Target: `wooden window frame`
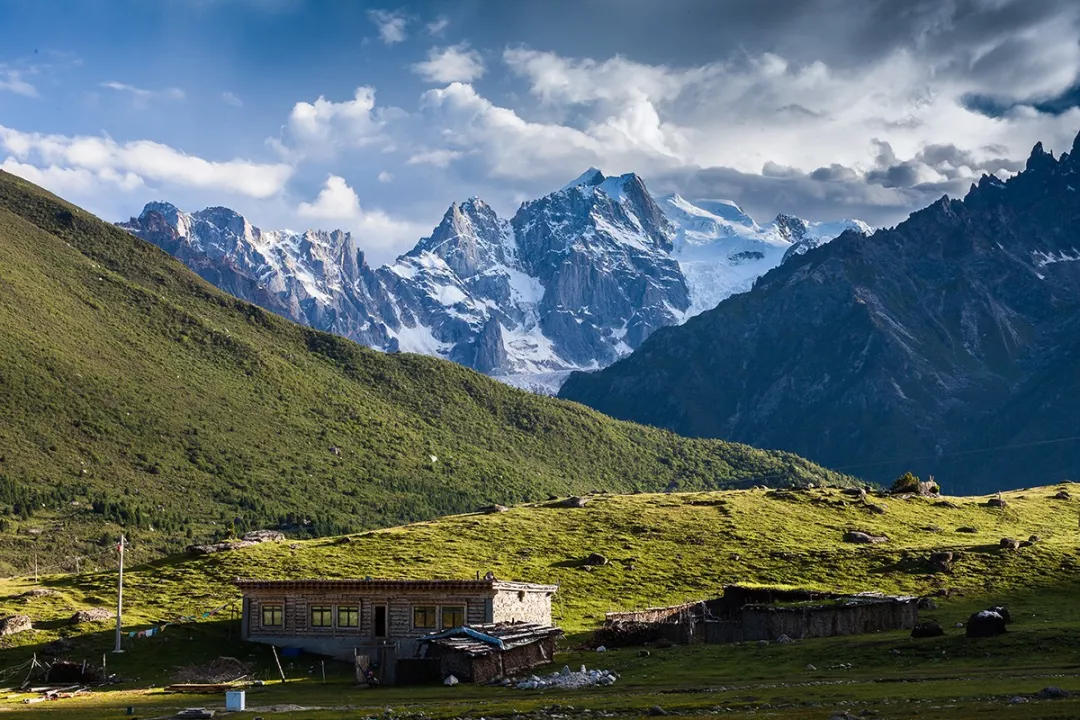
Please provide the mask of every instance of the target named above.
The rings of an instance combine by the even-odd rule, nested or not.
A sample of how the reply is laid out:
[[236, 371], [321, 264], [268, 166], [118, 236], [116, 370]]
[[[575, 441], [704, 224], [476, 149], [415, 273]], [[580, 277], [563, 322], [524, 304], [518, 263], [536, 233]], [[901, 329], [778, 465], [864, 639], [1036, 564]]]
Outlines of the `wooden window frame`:
[[[334, 626], [334, 609], [332, 605], [310, 605], [308, 613], [309, 621], [311, 629], [332, 629]], [[316, 615], [317, 611], [323, 620], [327, 620], [327, 613], [329, 617], [329, 622], [316, 623]]]
[[[441, 630], [447, 630], [466, 625], [467, 623], [467, 604], [461, 603], [462, 604], [444, 605], [440, 606], [440, 621], [439, 625]], [[461, 622], [447, 625], [445, 615], [447, 610], [460, 611]]]
[[[437, 629], [438, 625], [438, 606], [434, 605], [412, 605], [412, 628], [415, 630], [424, 630], [433, 631]], [[418, 611], [424, 611], [426, 615], [430, 610], [431, 625], [421, 625], [417, 624], [417, 615]]]
[[[347, 629], [352, 630], [359, 629], [360, 625], [360, 610], [359, 605], [352, 604], [346, 605], [337, 605], [335, 608], [334, 618], [336, 627], [342, 629]], [[351, 624], [342, 624], [341, 619], [342, 610], [352, 615], [354, 622]]]
[[[265, 628], [284, 628], [284, 603], [280, 602], [271, 602], [269, 603], [260, 603], [260, 627]], [[271, 614], [271, 618], [276, 612], [279, 622], [275, 623], [267, 623], [266, 618], [268, 610]]]

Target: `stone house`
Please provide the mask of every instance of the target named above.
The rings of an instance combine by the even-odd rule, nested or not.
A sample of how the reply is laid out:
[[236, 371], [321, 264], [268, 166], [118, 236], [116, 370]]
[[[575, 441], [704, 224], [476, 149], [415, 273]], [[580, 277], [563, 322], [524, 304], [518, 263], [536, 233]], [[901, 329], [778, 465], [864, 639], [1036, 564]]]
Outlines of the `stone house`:
[[235, 583], [243, 595], [241, 635], [245, 640], [298, 649], [350, 661], [359, 654], [378, 658], [384, 667], [395, 665], [398, 658], [412, 658], [418, 649], [418, 641], [422, 636], [462, 626], [501, 623], [528, 623], [551, 626], [551, 603], [558, 586], [487, 579], [467, 580], [310, 579], [306, 580], [273, 580], [237, 579]]

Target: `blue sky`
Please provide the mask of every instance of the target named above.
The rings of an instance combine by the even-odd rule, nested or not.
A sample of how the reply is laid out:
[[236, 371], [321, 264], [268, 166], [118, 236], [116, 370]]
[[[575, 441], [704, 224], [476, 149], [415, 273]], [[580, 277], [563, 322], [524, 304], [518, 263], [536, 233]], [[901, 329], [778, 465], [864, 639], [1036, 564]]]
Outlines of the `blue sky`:
[[638, 172], [655, 192], [677, 191], [691, 198], [725, 197], [739, 202], [761, 221], [780, 211], [822, 220], [856, 216], [874, 224], [891, 224], [944, 193], [959, 194], [982, 172], [1005, 174], [1019, 169], [1035, 141], [1066, 151], [1080, 127], [1077, 86], [1080, 73], [1080, 7], [1058, 0], [951, 0], [940, 2], [765, 0], [755, 3], [696, 0], [449, 0], [407, 3], [281, 0], [0, 0], [0, 167], [44, 185], [112, 221], [138, 213], [145, 201], [165, 199], [189, 210], [228, 204], [264, 227], [343, 227], [356, 233], [374, 262], [385, 261], [430, 231], [450, 203], [477, 194], [509, 216], [520, 202], [555, 189], [592, 164], [610, 173]]

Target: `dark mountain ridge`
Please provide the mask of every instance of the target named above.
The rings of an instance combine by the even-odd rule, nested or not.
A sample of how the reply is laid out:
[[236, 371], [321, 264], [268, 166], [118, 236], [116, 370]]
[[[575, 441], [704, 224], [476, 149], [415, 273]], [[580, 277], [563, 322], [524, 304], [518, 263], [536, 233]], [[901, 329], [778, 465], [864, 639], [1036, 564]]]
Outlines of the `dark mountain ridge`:
[[758, 280], [752, 291], [732, 297], [680, 327], [661, 328], [630, 356], [600, 372], [573, 374], [559, 394], [620, 418], [665, 427], [685, 435], [723, 438], [794, 451], [825, 464], [883, 481], [908, 468], [934, 473], [954, 492], [1034, 485], [1080, 475], [1080, 442], [1056, 440], [1075, 435], [1080, 383], [1080, 231], [1080, 135], [1069, 152], [1056, 159], [1037, 143], [1023, 172], [1005, 181], [984, 175], [963, 200], [943, 198], [895, 227], [866, 236], [850, 233], [790, 259]]

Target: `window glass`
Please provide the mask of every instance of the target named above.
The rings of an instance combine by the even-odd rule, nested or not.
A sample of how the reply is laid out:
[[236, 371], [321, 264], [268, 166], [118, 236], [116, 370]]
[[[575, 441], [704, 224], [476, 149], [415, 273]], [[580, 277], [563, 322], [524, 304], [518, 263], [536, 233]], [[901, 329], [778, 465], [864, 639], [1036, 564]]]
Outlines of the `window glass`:
[[261, 608], [262, 616], [262, 625], [268, 627], [279, 627], [283, 625], [283, 609], [281, 604], [263, 604]]
[[436, 625], [436, 608], [433, 606], [415, 606], [413, 610], [414, 614], [413, 619], [413, 627], [416, 629], [435, 629]]
[[331, 606], [312, 606], [310, 611], [311, 615], [311, 626], [316, 628], [323, 627], [332, 627], [333, 623], [333, 615]]
[[357, 628], [359, 625], [359, 610], [357, 606], [342, 606], [337, 607], [337, 623], [338, 627], [347, 628]]
[[451, 629], [465, 625], [465, 608], [462, 606], [442, 606], [442, 629]]

